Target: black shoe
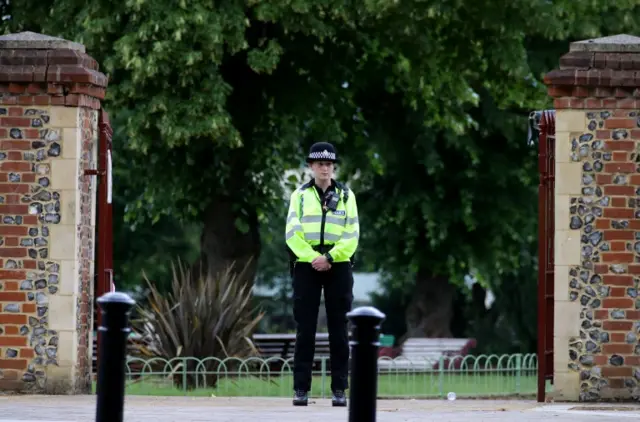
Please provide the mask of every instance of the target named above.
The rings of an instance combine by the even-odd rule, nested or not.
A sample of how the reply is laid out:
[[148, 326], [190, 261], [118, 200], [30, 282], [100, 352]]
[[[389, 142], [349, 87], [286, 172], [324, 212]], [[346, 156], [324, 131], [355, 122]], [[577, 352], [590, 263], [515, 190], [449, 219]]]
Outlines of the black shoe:
[[294, 396], [293, 401], [293, 405], [296, 406], [307, 406], [308, 404], [308, 396], [306, 391], [302, 390], [296, 390]]
[[346, 407], [347, 405], [347, 400], [345, 394], [345, 392], [341, 390], [337, 390], [333, 392], [332, 401], [332, 406], [337, 407]]

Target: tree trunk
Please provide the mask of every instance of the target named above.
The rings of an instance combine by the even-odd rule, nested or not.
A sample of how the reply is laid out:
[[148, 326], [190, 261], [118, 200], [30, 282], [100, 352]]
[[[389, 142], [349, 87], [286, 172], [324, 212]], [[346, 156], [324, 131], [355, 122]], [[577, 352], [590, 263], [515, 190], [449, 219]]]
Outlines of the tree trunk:
[[433, 275], [426, 271], [420, 269], [416, 276], [416, 286], [406, 312], [407, 328], [406, 338], [416, 337], [431, 338], [452, 338], [451, 323], [453, 315], [453, 308], [454, 288], [450, 284], [447, 276]]
[[208, 274], [218, 275], [223, 273], [231, 267], [231, 271], [243, 280], [252, 284], [255, 277], [260, 250], [260, 244], [259, 225], [257, 215], [254, 210], [249, 211], [248, 216], [243, 216], [248, 225], [249, 229], [245, 234], [236, 227], [235, 221], [240, 215], [239, 211], [234, 211], [232, 199], [226, 198], [215, 198], [204, 214], [204, 225], [201, 238], [201, 254], [194, 266], [194, 275], [199, 273], [200, 267]]

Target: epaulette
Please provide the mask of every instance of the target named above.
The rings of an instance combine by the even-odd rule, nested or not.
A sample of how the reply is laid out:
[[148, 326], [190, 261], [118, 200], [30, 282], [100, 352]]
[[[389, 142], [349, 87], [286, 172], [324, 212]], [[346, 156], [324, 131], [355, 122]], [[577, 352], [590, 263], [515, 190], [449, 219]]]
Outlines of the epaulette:
[[300, 187], [298, 189], [299, 191], [303, 191], [308, 188], [312, 186], [313, 186], [313, 180], [310, 181], [304, 184]]
[[336, 182], [336, 186], [343, 192], [343, 200], [346, 206], [349, 196], [350, 189], [344, 184], [340, 182]]

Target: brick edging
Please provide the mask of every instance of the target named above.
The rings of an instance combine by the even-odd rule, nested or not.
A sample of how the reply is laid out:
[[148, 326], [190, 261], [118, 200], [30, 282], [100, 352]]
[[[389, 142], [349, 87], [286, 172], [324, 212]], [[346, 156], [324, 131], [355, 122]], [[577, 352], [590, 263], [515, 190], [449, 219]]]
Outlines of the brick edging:
[[105, 96], [105, 90], [108, 84], [108, 78], [99, 71], [97, 62], [88, 55], [75, 50], [67, 49], [45, 50], [16, 49], [12, 50], [0, 50], [0, 104], [7, 105], [59, 105], [100, 109], [100, 102]]

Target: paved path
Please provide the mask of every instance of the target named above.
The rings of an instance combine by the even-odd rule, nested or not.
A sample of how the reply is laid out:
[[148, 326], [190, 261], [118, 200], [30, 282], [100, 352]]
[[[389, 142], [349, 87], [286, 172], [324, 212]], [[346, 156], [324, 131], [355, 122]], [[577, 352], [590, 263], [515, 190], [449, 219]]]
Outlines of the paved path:
[[[640, 419], [640, 405], [634, 404], [602, 405], [566, 404], [540, 405], [532, 401], [502, 401], [458, 400], [451, 402], [440, 400], [380, 400], [378, 404], [378, 422], [419, 422], [434, 421], [441, 422], [512, 421], [523, 422], [534, 421], [573, 422], [580, 420], [587, 422], [622, 422], [626, 420]], [[269, 421], [286, 422], [339, 422], [348, 420], [348, 411], [343, 408], [331, 408], [329, 400], [313, 400], [307, 408], [293, 408], [289, 399], [273, 398], [204, 398], [127, 396], [125, 422], [265, 422]], [[95, 396], [0, 396], [0, 422], [89, 422], [95, 420]], [[592, 410], [572, 410], [587, 407]]]

